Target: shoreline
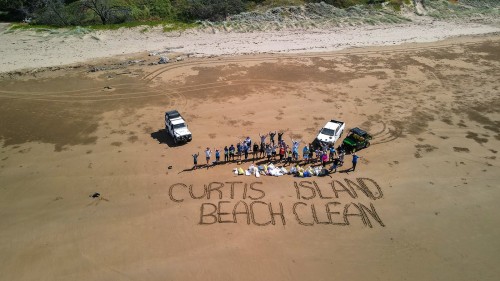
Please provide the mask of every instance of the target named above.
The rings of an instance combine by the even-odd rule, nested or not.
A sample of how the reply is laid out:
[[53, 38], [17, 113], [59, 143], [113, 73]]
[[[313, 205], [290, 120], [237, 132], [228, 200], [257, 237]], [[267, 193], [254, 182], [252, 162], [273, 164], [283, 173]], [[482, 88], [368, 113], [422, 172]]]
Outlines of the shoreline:
[[77, 64], [89, 64], [96, 61], [130, 56], [136, 57], [143, 53], [160, 53], [152, 56], [152, 63], [157, 62], [160, 56], [166, 56], [174, 59], [179, 56], [202, 57], [210, 57], [269, 54], [320, 53], [359, 48], [391, 46], [413, 43], [430, 43], [463, 36], [484, 36], [500, 34], [500, 27], [473, 23], [461, 23], [441, 21], [432, 22], [415, 22], [407, 24], [376, 26], [360, 26], [344, 28], [299, 30], [267, 31], [244, 33], [229, 32], [219, 33], [209, 33], [191, 30], [180, 34], [178, 32], [166, 33], [157, 28], [144, 32], [139, 28], [99, 31], [94, 31], [84, 34], [71, 34], [65, 30], [55, 34], [49, 31], [38, 32], [30, 30], [21, 30], [0, 33], [0, 38], [4, 43], [0, 45], [0, 73], [5, 74], [16, 72], [23, 72], [43, 68], [62, 68]]

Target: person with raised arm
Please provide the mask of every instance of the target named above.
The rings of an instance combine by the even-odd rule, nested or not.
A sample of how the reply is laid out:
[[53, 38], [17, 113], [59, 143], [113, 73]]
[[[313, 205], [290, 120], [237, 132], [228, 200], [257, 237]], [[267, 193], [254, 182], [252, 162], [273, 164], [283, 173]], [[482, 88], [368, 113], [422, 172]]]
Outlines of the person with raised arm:
[[270, 131], [269, 133], [270, 141], [272, 144], [273, 146], [275, 143], [275, 142], [274, 138], [277, 132], [275, 130], [274, 132]]
[[199, 151], [198, 153], [192, 155], [194, 164], [193, 169], [193, 170], [197, 169], [198, 162], [197, 160], [199, 155]]
[[259, 136], [261, 141], [261, 147], [263, 143], [264, 145], [265, 143], [265, 141], [268, 135], [268, 134], [261, 135], [259, 132]]

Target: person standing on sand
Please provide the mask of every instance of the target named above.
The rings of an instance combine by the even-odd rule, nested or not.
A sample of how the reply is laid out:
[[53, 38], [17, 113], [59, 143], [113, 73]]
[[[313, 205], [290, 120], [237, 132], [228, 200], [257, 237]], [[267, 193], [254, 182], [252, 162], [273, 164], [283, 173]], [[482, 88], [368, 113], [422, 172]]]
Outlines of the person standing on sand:
[[308, 162], [309, 164], [309, 152], [310, 154], [309, 146], [307, 145], [305, 145], [303, 149], [303, 158], [307, 164]]
[[220, 160], [220, 153], [219, 149], [216, 149], [215, 154], [216, 160], [216, 164], [219, 164]]
[[291, 139], [293, 147], [293, 149], [298, 149], [298, 148], [300, 144], [301, 140], [294, 140], [292, 137]]
[[320, 163], [321, 159], [321, 150], [318, 148], [316, 148], [315, 153], [315, 157], [314, 162], [318, 162], [319, 161]]
[[277, 146], [273, 144], [271, 147], [272, 149], [272, 158], [274, 162], [276, 160], [277, 152]]
[[293, 159], [294, 161], [298, 161], [299, 159], [299, 147], [301, 140], [293, 140], [292, 138], [292, 146]]
[[352, 161], [352, 165], [353, 165], [351, 170], [354, 171], [355, 171], [356, 166], [359, 158], [361, 158], [355, 153], [353, 153], [352, 157], [353, 157]]
[[242, 149], [240, 142], [238, 142], [236, 146], [236, 150], [237, 150], [236, 156], [238, 157], [238, 161], [242, 160], [241, 159], [241, 155]]
[[344, 149], [340, 149], [339, 156], [338, 156], [340, 164], [339, 162], [339, 165], [342, 166], [344, 162], [345, 153]]
[[334, 158], [333, 161], [332, 165], [329, 170], [334, 172], [335, 174], [337, 171], [337, 169], [340, 163], [340, 162], [339, 158]]
[[326, 151], [323, 151], [321, 155], [321, 162], [323, 167], [326, 167], [326, 164], [328, 160], [328, 155]]
[[245, 162], [248, 159], [249, 151], [250, 148], [245, 142], [242, 147], [244, 155]]
[[336, 151], [335, 150], [334, 145], [331, 145], [329, 148], [329, 161], [333, 161], [333, 159], [334, 159], [336, 155]]
[[285, 165], [287, 162], [290, 166], [292, 162], [292, 150], [288, 145], [287, 148], [286, 153], [287, 159]]
[[270, 162], [272, 153], [272, 149], [270, 144], [267, 144], [265, 149], [268, 161], [269, 162]]
[[283, 138], [282, 138], [284, 133], [285, 132], [280, 130], [278, 133], [278, 145], [282, 145]]
[[234, 161], [235, 151], [234, 145], [232, 143], [229, 149], [229, 155], [231, 160]]
[[211, 156], [212, 151], [211, 151], [208, 146], [207, 149], [205, 151], [206, 156], [207, 168], [208, 169]]
[[262, 158], [265, 156], [265, 144], [266, 143], [262, 142], [261, 141], [259, 153], [259, 157]]
[[192, 155], [194, 164], [193, 169], [193, 170], [197, 169], [197, 162], [198, 164], [197, 159], [199, 155], [199, 151], [197, 154], [194, 154]]
[[252, 142], [250, 137], [248, 135], [247, 138], [246, 137], [245, 142], [249, 149], [251, 149]]
[[268, 134], [261, 135], [260, 132], [259, 134], [261, 141], [261, 147], [263, 143], [264, 144], [265, 144], [265, 140], [268, 135]]
[[274, 138], [276, 134], [276, 131], [272, 132], [269, 132], [270, 140], [270, 141], [274, 147], [275, 143]]
[[227, 146], [225, 146], [224, 149], [224, 161], [227, 162], [229, 161], [229, 150]]
[[255, 144], [254, 142], [252, 151], [253, 157], [254, 162], [257, 157], [257, 155], [259, 150], [259, 146], [256, 142]]
[[299, 156], [298, 147], [295, 147], [294, 145], [292, 152], [292, 157], [295, 162], [298, 162], [299, 160]]
[[279, 155], [280, 162], [284, 161], [285, 159], [284, 160], [285, 156], [285, 147], [282, 145], [280, 145], [279, 153], [280, 157]]

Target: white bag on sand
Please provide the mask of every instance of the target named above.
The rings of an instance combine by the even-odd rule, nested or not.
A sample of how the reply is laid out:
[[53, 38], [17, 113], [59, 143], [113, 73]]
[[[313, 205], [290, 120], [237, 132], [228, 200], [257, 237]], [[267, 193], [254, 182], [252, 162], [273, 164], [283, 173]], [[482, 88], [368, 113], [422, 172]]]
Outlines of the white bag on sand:
[[317, 176], [320, 174], [321, 170], [321, 168], [317, 167], [315, 167], [314, 170], [314, 175]]
[[238, 175], [238, 170], [239, 169], [235, 168], [234, 167], [233, 172], [235, 175]]
[[245, 170], [245, 174], [246, 176], [250, 176], [251, 174], [252, 173], [248, 170]]
[[258, 179], [260, 177], [260, 173], [257, 169], [255, 172], [255, 175]]

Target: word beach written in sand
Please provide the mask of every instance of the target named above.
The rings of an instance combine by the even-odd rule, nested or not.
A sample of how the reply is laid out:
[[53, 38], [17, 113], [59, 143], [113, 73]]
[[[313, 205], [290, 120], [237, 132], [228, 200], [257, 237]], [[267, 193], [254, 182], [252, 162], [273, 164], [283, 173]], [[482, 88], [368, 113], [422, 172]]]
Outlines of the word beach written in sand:
[[[356, 220], [362, 224], [371, 228], [375, 226], [385, 226], [375, 207], [371, 201], [383, 198], [382, 188], [374, 179], [366, 178], [346, 179], [342, 181], [333, 180], [326, 184], [319, 184], [315, 181], [295, 181], [293, 184], [297, 201], [289, 205], [279, 202], [273, 202], [266, 200], [265, 185], [261, 182], [254, 182], [248, 183], [235, 181], [227, 182], [211, 182], [198, 187], [182, 183], [175, 183], [169, 187], [169, 197], [172, 202], [181, 203], [191, 199], [198, 200], [213, 200], [209, 202], [201, 202], [198, 225], [224, 224], [229, 223], [259, 226], [278, 225], [284, 226], [291, 221], [304, 226], [324, 225], [341, 226], [349, 226]], [[356, 200], [371, 200], [367, 203], [352, 202]], [[217, 199], [221, 201], [212, 202]], [[340, 202], [347, 200], [351, 202]]]

